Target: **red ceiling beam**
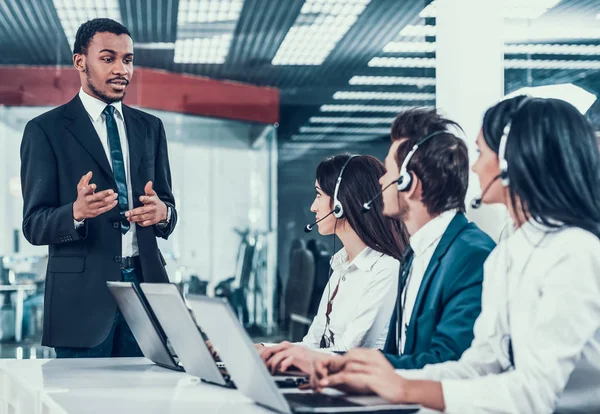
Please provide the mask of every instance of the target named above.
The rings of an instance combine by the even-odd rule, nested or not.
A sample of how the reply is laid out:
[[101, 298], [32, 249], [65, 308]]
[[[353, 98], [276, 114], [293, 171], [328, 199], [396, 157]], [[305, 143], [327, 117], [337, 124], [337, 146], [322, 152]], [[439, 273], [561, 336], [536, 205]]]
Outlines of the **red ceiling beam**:
[[[195, 76], [171, 73], [165, 71], [145, 68], [136, 68], [133, 78], [124, 101], [126, 104], [140, 107], [189, 114], [264, 123], [275, 123], [279, 121], [279, 90], [275, 88], [254, 86], [226, 81], [221, 81]], [[74, 68], [67, 67], [35, 66], [0, 66], [0, 104], [11, 106], [56, 106], [66, 103], [78, 92], [80, 85], [79, 77]]]

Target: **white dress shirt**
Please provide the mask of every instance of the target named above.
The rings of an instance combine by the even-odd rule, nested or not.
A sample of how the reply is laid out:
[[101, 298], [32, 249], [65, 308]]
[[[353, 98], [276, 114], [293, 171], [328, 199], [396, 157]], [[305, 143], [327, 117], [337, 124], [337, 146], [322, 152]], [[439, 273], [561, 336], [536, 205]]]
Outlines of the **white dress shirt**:
[[[486, 412], [503, 413], [600, 412], [600, 239], [589, 232], [573, 227], [555, 231], [530, 221], [517, 230], [513, 235], [499, 244], [485, 263], [481, 314], [475, 323], [473, 343], [458, 361], [426, 366], [421, 370], [397, 372], [405, 377], [441, 380], [447, 413], [475, 413]], [[510, 363], [508, 345], [511, 337], [515, 366]]]
[[444, 212], [427, 223], [414, 234], [410, 238], [410, 245], [413, 250], [414, 256], [406, 286], [403, 291], [401, 300], [403, 305], [401, 326], [403, 327], [399, 352], [403, 354], [406, 341], [406, 334], [421, 283], [433, 255], [442, 237], [450, 223], [454, 218], [458, 210], [453, 209]]
[[339, 290], [332, 302], [329, 329], [334, 335], [334, 344], [326, 351], [347, 351], [355, 347], [377, 348], [382, 349], [385, 343], [392, 313], [394, 309], [398, 285], [399, 261], [389, 256], [367, 247], [349, 264], [346, 250], [342, 249], [333, 256], [331, 262], [333, 272], [323, 294], [317, 314], [301, 344], [314, 349], [319, 349], [321, 339], [326, 327], [326, 313], [328, 301], [339, 281]]
[[[89, 95], [80, 89], [79, 96], [88, 115], [99, 137], [106, 154], [109, 163], [112, 169], [112, 160], [108, 140], [105, 116], [102, 112], [108, 104]], [[128, 198], [128, 205], [129, 209], [133, 209], [132, 187], [131, 182], [129, 148], [121, 101], [110, 104], [115, 107], [114, 116], [118, 129], [125, 168], [126, 179]], [[136, 235], [136, 227], [135, 223], [131, 223], [130, 228], [128, 232], [122, 236], [122, 257], [129, 257], [138, 255], [138, 247]], [[98, 187], [97, 191], [105, 190]], [[115, 208], [119, 208], [118, 203]], [[77, 221], [74, 226], [78, 226]], [[91, 182], [94, 182], [93, 176]]]

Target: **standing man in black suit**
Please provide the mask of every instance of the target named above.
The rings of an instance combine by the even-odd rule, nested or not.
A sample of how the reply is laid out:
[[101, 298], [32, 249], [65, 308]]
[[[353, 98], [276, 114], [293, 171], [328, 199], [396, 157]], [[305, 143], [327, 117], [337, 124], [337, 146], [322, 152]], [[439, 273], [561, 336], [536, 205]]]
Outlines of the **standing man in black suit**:
[[111, 19], [95, 19], [85, 23], [78, 29], [74, 46], [73, 62], [80, 75], [81, 90], [71, 101], [32, 120], [26, 125], [21, 147], [21, 176], [24, 205], [23, 233], [33, 245], [49, 245], [49, 258], [46, 281], [44, 313], [43, 345], [55, 347], [57, 357], [96, 357], [141, 356], [141, 352], [106, 285], [106, 281], [168, 282], [164, 260], [158, 248], [156, 237], [167, 238], [174, 230], [177, 218], [171, 186], [171, 179], [164, 126], [159, 118], [121, 104], [133, 74], [133, 41], [127, 28]]

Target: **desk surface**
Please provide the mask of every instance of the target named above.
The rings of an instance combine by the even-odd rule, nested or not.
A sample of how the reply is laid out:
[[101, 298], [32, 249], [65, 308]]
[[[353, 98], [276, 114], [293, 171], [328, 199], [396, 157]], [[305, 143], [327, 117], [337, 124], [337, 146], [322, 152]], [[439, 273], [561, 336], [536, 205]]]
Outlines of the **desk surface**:
[[[238, 391], [204, 383], [195, 377], [159, 367], [144, 358], [115, 358], [107, 359], [4, 360], [0, 360], [0, 412], [60, 414], [115, 414], [119, 413], [182, 414], [201, 412], [227, 414], [265, 414], [274, 412], [256, 405]], [[422, 410], [423, 414], [432, 411]]]

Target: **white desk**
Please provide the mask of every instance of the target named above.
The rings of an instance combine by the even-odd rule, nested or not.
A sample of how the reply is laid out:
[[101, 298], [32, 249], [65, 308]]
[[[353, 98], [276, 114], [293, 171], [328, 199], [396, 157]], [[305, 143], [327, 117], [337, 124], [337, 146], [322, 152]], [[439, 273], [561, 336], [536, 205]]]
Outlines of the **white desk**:
[[161, 368], [142, 358], [119, 358], [113, 359], [13, 360], [0, 360], [0, 413], [23, 414], [95, 414], [140, 413], [159, 414], [214, 413], [232, 414], [249, 413], [264, 414], [273, 412], [258, 406], [237, 391], [202, 383], [195, 377]]
[[[223, 414], [273, 414], [273, 412], [257, 405], [237, 391], [203, 383], [197, 378], [187, 374], [158, 367], [145, 358], [114, 358], [110, 359], [88, 359], [0, 360], [0, 414], [117, 414], [121, 413], [176, 414], [218, 413]], [[420, 410], [419, 414], [436, 413], [429, 410]]]

